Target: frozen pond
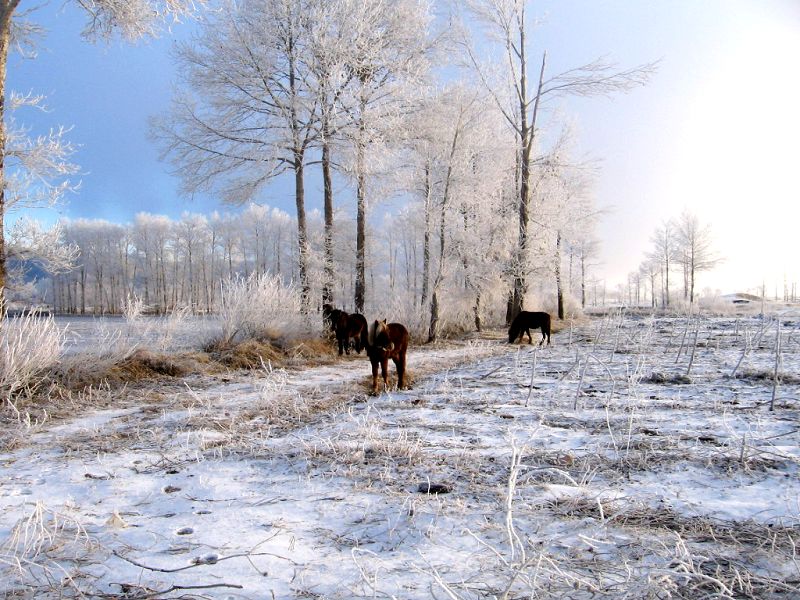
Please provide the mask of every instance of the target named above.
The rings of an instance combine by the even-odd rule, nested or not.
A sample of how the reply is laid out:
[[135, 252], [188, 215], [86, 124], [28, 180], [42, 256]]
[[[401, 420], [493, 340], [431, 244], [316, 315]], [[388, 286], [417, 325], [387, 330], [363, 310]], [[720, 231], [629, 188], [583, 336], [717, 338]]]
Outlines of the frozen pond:
[[202, 348], [204, 344], [220, 334], [220, 324], [215, 316], [188, 316], [180, 318], [165, 316], [145, 316], [129, 321], [120, 316], [57, 316], [54, 321], [65, 333], [65, 352], [72, 354], [81, 352], [99, 344], [112, 346], [116, 344], [132, 345], [169, 352]]

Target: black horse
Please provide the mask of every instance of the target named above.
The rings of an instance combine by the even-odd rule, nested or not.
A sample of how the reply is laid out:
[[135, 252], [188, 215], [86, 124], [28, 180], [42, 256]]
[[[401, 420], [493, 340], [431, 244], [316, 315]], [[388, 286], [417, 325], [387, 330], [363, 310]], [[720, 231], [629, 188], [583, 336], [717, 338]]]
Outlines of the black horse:
[[367, 322], [365, 317], [360, 314], [350, 314], [339, 310], [335, 324], [335, 330], [339, 355], [345, 353], [349, 356], [350, 345], [352, 340], [356, 352], [360, 354], [361, 350], [366, 346], [367, 330]]
[[323, 327], [326, 334], [330, 337], [334, 337], [336, 333], [336, 328], [340, 315], [343, 311], [335, 308], [330, 304], [322, 304]]
[[551, 321], [550, 313], [545, 312], [537, 312], [521, 311], [513, 320], [509, 329], [509, 344], [521, 339], [526, 332], [529, 339], [529, 344], [533, 344], [530, 329], [541, 328], [542, 338], [539, 345], [543, 345], [546, 338], [548, 346], [550, 343]]
[[380, 364], [384, 388], [388, 390], [388, 360], [391, 358], [396, 366], [399, 390], [405, 387], [406, 356], [409, 340], [409, 333], [404, 325], [397, 323], [387, 323], [385, 319], [380, 321], [376, 320], [369, 328], [367, 343], [367, 353], [370, 359], [372, 371], [372, 394], [378, 394], [378, 365]]

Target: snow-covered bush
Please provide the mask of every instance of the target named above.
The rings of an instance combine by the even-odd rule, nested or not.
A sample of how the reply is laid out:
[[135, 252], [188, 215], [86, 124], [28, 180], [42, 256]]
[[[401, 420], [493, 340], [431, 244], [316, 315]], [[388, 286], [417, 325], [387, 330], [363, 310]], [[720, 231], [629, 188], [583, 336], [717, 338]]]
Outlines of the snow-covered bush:
[[223, 284], [221, 290], [221, 300], [218, 315], [222, 330], [222, 342], [230, 343], [237, 339], [288, 339], [300, 336], [308, 332], [308, 324], [301, 311], [301, 299], [299, 290], [292, 284], [284, 284], [279, 276], [266, 273], [259, 275], [252, 275], [246, 278], [238, 278], [230, 280]]
[[21, 316], [8, 318], [0, 322], [0, 392], [3, 400], [10, 402], [12, 397], [22, 391], [33, 390], [40, 385], [51, 368], [60, 361], [64, 345], [64, 333], [56, 324], [52, 316], [29, 311]]

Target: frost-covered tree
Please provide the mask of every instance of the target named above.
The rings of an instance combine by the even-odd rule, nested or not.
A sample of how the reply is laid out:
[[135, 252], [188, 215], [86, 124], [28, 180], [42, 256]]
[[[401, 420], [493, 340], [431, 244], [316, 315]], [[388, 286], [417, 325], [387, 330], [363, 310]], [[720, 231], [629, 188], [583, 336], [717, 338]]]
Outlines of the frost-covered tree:
[[684, 211], [677, 223], [678, 259], [683, 268], [685, 281], [684, 290], [684, 296], [690, 304], [694, 304], [696, 278], [698, 273], [711, 270], [721, 262], [721, 258], [717, 255], [713, 248], [713, 239], [710, 224], [703, 224], [696, 215], [688, 211]]
[[[43, 31], [31, 18], [31, 14], [41, 3], [18, 0], [0, 0], [0, 296], [6, 284], [7, 252], [4, 231], [6, 216], [16, 205], [41, 206], [59, 201], [74, 184], [70, 177], [77, 173], [77, 167], [69, 160], [75, 148], [66, 140], [64, 128], [56, 128], [41, 136], [29, 137], [27, 131], [12, 119], [8, 110], [25, 106], [39, 108], [43, 107], [43, 96], [8, 94], [5, 86], [9, 53], [13, 48], [28, 56], [34, 56], [35, 37]], [[71, 4], [86, 12], [88, 19], [83, 34], [89, 40], [109, 39], [117, 32], [129, 40], [155, 35], [163, 24], [193, 14], [206, 0], [129, 0], [122, 2], [115, 0], [72, 0]]]
[[179, 46], [176, 54], [183, 76], [170, 116], [154, 123], [154, 134], [163, 141], [165, 155], [172, 161], [187, 193], [199, 191], [219, 191], [225, 201], [239, 204], [254, 200], [266, 184], [287, 171], [294, 177], [299, 277], [304, 307], [308, 307], [310, 290], [308, 268], [309, 252], [306, 220], [305, 175], [309, 150], [318, 133], [318, 106], [307, 65], [309, 2], [305, 0], [246, 0], [242, 2], [226, 2], [224, 8], [206, 19], [200, 34], [191, 41]]
[[391, 136], [405, 107], [402, 100], [412, 84], [419, 83], [427, 68], [429, 10], [427, 3], [414, 0], [365, 0], [354, 3], [352, 42], [352, 54], [348, 59], [348, 68], [353, 76], [351, 124], [347, 131], [353, 154], [350, 171], [356, 187], [356, 264], [354, 302], [357, 311], [363, 312], [366, 292], [366, 229], [368, 201], [369, 154]]
[[33, 269], [47, 274], [52, 278], [61, 273], [69, 271], [73, 266], [79, 254], [78, 247], [65, 241], [63, 228], [60, 223], [46, 229], [37, 221], [24, 217], [15, 222], [10, 229], [6, 246], [8, 263], [7, 279], [10, 284], [7, 291], [10, 300], [32, 301], [31, 292], [35, 287], [36, 279], [28, 276]]
[[[526, 0], [468, 0], [467, 5], [470, 12], [485, 29], [487, 42], [501, 49], [502, 56], [487, 61], [482, 59], [475, 45], [465, 36], [464, 46], [470, 64], [492, 98], [516, 137], [518, 173], [517, 200], [518, 245], [513, 280], [512, 316], [522, 310], [527, 289], [526, 261], [529, 254], [531, 217], [530, 213], [533, 182], [532, 168], [537, 158], [535, 154], [538, 143], [541, 114], [546, 103], [556, 98], [570, 95], [585, 96], [608, 95], [633, 88], [646, 82], [654, 69], [654, 63], [621, 71], [600, 59], [552, 76], [547, 75], [547, 51], [543, 52], [537, 69], [531, 73], [527, 5]], [[506, 65], [497, 73], [496, 65]]]
[[662, 224], [658, 226], [651, 237], [652, 249], [648, 254], [648, 260], [659, 264], [659, 271], [661, 278], [661, 306], [668, 307], [670, 303], [670, 276], [673, 266], [677, 259], [677, 230], [676, 225], [673, 220], [665, 220]]

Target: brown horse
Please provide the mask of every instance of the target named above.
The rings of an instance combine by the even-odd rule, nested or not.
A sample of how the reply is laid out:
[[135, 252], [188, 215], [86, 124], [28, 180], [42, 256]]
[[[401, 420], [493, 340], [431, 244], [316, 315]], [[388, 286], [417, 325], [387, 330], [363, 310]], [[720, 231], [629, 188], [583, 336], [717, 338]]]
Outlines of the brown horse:
[[541, 328], [542, 338], [539, 345], [543, 345], [546, 338], [548, 346], [550, 343], [551, 321], [550, 313], [544, 312], [535, 312], [521, 311], [514, 319], [511, 324], [509, 331], [509, 343], [522, 339], [524, 333], [527, 333], [530, 345], [532, 342], [531, 329]]
[[351, 340], [353, 341], [356, 352], [360, 354], [361, 350], [365, 347], [366, 343], [367, 329], [367, 322], [364, 316], [360, 314], [349, 314], [343, 311], [339, 311], [335, 327], [336, 336], [338, 344], [339, 356], [344, 353], [349, 354]]
[[398, 390], [405, 387], [406, 354], [409, 341], [409, 335], [406, 327], [398, 323], [387, 323], [385, 319], [381, 321], [377, 320], [369, 327], [367, 343], [367, 353], [370, 359], [372, 370], [372, 390], [373, 394], [378, 394], [378, 383], [377, 376], [379, 363], [384, 384], [384, 389], [388, 389], [388, 359], [392, 359], [396, 367], [398, 382]]

